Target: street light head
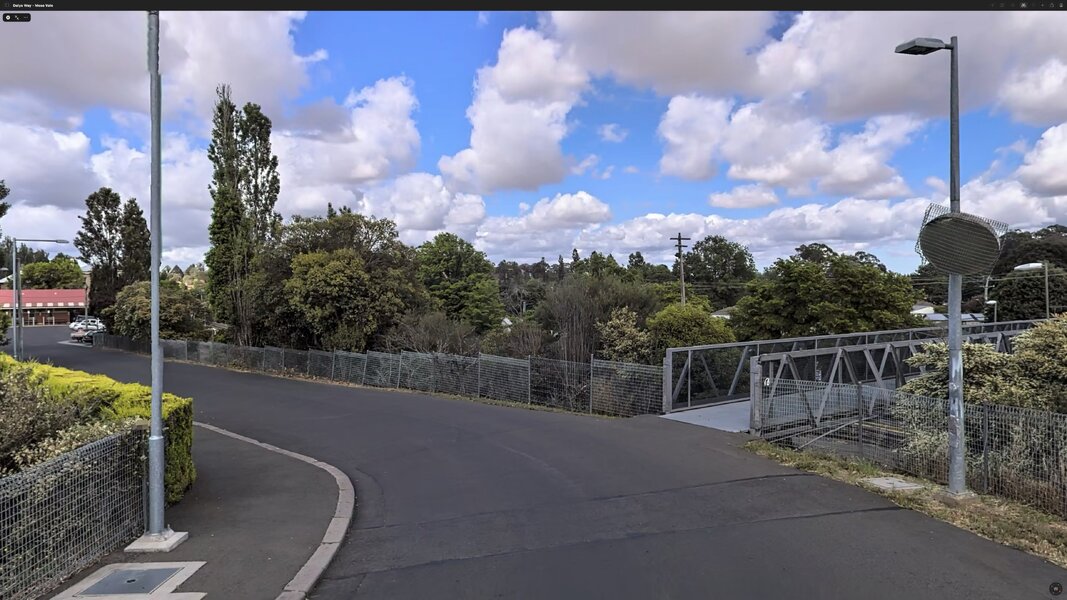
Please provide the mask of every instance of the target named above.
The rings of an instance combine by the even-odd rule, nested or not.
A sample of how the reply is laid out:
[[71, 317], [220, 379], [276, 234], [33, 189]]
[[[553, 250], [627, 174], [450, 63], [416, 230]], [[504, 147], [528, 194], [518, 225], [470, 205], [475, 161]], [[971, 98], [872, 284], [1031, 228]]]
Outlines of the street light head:
[[1040, 270], [1044, 268], [1044, 264], [1039, 262], [1029, 263], [1021, 265], [1014, 267], [1013, 271], [1025, 271]]
[[916, 55], [925, 55], [940, 50], [950, 48], [950, 45], [936, 38], [916, 38], [907, 42], [898, 45], [895, 50], [896, 53]]
[[987, 305], [996, 305], [998, 301], [994, 300], [989, 300], [984, 303]]

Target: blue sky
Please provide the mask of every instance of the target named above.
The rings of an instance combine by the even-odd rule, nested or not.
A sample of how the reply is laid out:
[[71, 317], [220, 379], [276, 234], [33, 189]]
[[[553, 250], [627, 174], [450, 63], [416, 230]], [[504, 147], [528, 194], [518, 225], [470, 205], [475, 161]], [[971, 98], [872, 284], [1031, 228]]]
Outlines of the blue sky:
[[[571, 250], [613, 252], [622, 261], [634, 250], [660, 262], [670, 259], [670, 235], [722, 235], [748, 245], [762, 267], [804, 242], [824, 242], [843, 251], [872, 251], [897, 271], [911, 271], [919, 261], [911, 248], [926, 205], [945, 201], [948, 173], [947, 52], [921, 57], [893, 55], [893, 45], [914, 36], [961, 36], [963, 208], [1028, 229], [1067, 219], [1067, 37], [1067, 15], [1052, 13], [741, 13], [330, 12], [326, 13], [163, 13], [165, 257], [172, 263], [199, 260], [207, 245], [210, 167], [205, 154], [215, 84], [232, 84], [236, 102], [257, 101], [275, 122], [274, 146], [282, 165], [282, 215], [322, 213], [327, 201], [395, 220], [406, 242], [417, 244], [446, 229], [467, 237], [494, 260], [568, 256]], [[0, 149], [0, 175], [12, 189], [13, 209], [0, 226], [21, 236], [73, 237], [84, 197], [101, 185], [147, 200], [147, 86], [143, 58], [144, 14], [131, 13], [106, 21], [85, 13], [44, 13], [0, 37], [0, 135], [13, 142]]]

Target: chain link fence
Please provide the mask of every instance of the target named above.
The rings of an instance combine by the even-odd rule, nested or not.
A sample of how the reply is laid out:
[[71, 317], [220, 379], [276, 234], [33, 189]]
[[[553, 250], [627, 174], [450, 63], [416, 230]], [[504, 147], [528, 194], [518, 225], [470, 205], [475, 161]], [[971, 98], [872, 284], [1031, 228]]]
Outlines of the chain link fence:
[[11, 600], [31, 600], [54, 588], [67, 577], [136, 538], [144, 531], [145, 441], [143, 431], [132, 431], [107, 437], [62, 455], [33, 468], [0, 479], [0, 598]]
[[[404, 352], [397, 354], [369, 351], [365, 354], [338, 351], [294, 350], [274, 347], [256, 348], [209, 342], [167, 341], [163, 342], [165, 358], [271, 373], [302, 376], [376, 387], [395, 388], [546, 406], [577, 412], [626, 417], [644, 414], [659, 414], [662, 408], [663, 370], [654, 366], [597, 360], [587, 364], [534, 357], [519, 359], [488, 355], [464, 356], [439, 353]], [[108, 334], [96, 334], [93, 346], [145, 353], [149, 346]]]
[[[800, 450], [812, 450], [844, 457], [861, 458], [897, 471], [945, 484], [948, 476], [948, 400], [913, 395], [875, 386], [779, 379], [773, 389], [765, 385], [759, 398], [754, 398], [755, 433], [768, 440]], [[1022, 502], [1067, 518], [1067, 414], [1003, 405], [982, 403], [965, 405], [966, 483], [973, 490]]]

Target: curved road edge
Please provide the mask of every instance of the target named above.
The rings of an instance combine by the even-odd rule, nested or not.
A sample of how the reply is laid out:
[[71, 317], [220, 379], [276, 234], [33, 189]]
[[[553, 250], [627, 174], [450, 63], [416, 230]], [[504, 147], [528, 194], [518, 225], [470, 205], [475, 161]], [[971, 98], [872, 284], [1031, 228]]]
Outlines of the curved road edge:
[[355, 504], [355, 497], [353, 484], [347, 475], [332, 465], [307, 456], [287, 450], [202, 422], [194, 422], [196, 426], [273, 451], [315, 466], [326, 471], [335, 478], [338, 488], [338, 499], [334, 515], [317, 549], [285, 587], [275, 600], [304, 600], [320, 579], [339, 548], [352, 520]]

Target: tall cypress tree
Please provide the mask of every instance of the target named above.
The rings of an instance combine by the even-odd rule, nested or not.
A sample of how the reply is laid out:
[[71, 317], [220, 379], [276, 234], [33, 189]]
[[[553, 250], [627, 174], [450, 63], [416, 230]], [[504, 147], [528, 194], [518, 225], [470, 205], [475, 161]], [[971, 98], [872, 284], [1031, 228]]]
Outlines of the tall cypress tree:
[[280, 233], [281, 217], [274, 210], [280, 188], [277, 157], [272, 154], [270, 140], [271, 122], [256, 104], [247, 103], [240, 112], [232, 101], [229, 85], [219, 85], [214, 113], [212, 139], [207, 153], [215, 168], [210, 189], [213, 201], [212, 221], [208, 231], [211, 247], [205, 258], [208, 269], [208, 292], [217, 319], [232, 325], [237, 344], [249, 344], [252, 338], [253, 308], [245, 289], [251, 270], [252, 257], [276, 240]]
[[247, 230], [239, 194], [239, 165], [237, 135], [237, 122], [239, 118], [236, 107], [231, 100], [229, 86], [223, 84], [217, 88], [217, 99], [214, 110], [212, 140], [208, 148], [208, 156], [214, 166], [212, 182], [209, 187], [213, 202], [211, 222], [209, 228], [209, 239], [211, 247], [204, 258], [208, 269], [208, 294], [217, 319], [240, 329], [237, 319], [240, 301], [240, 283], [245, 263]]
[[271, 120], [263, 114], [259, 105], [248, 102], [243, 109], [243, 114], [237, 124], [239, 176], [239, 190], [249, 222], [251, 241], [257, 249], [276, 239], [280, 233], [281, 217], [274, 209], [280, 190], [280, 179], [277, 171], [278, 159], [271, 152], [270, 136], [272, 127]]

